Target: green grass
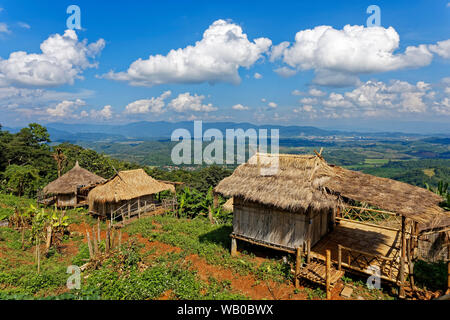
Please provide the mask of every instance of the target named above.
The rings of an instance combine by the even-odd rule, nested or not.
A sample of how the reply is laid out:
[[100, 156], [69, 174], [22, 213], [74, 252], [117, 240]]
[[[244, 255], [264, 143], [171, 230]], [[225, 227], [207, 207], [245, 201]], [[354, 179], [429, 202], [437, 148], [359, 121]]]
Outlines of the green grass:
[[[228, 268], [241, 275], [252, 273], [260, 280], [273, 280], [279, 282], [291, 281], [290, 265], [283, 263], [279, 257], [272, 258], [258, 266], [255, 262], [251, 254], [242, 254], [236, 257], [231, 257], [230, 252], [231, 241], [229, 236], [232, 230], [231, 224], [219, 225], [211, 225], [208, 220], [204, 218], [188, 219], [179, 219], [167, 215], [165, 216], [148, 217], [137, 221], [127, 227], [126, 230], [129, 234], [140, 234], [144, 237], [150, 240], [158, 241], [181, 248], [185, 252], [191, 254], [196, 254], [205, 259], [207, 263]], [[155, 225], [160, 226], [160, 231]]]

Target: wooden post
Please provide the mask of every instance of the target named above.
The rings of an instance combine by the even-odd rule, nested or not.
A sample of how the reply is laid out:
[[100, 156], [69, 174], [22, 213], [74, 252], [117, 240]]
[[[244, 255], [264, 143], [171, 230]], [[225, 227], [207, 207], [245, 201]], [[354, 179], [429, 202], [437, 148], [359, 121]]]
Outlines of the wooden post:
[[406, 225], [406, 219], [403, 215], [402, 217], [402, 221], [401, 238], [401, 247], [400, 268], [400, 277], [399, 282], [400, 280], [399, 289], [399, 297], [401, 298], [405, 298], [404, 281], [405, 283], [405, 274], [404, 270], [406, 257], [406, 231], [405, 233]]
[[306, 243], [307, 243], [307, 251], [306, 264], [309, 264], [310, 262], [310, 258], [312, 257], [310, 257], [311, 241], [309, 238]]
[[131, 209], [130, 200], [128, 203], [128, 219], [132, 218], [131, 217]]
[[89, 231], [86, 230], [87, 239], [88, 247], [89, 251], [90, 259], [93, 259], [94, 256], [93, 251], [92, 245], [90, 237]]
[[299, 279], [298, 277], [300, 272], [301, 260], [301, 252], [303, 249], [299, 246], [296, 250], [296, 255], [295, 272], [295, 287], [297, 288], [299, 285]]
[[338, 269], [340, 272], [342, 268], [341, 264], [342, 266], [342, 249], [341, 245], [338, 244]]
[[111, 250], [113, 250], [115, 246], [114, 245], [116, 244], [114, 244], [116, 236], [116, 229], [114, 228], [112, 228], [111, 237], [111, 241], [110, 239], [111, 245], [110, 243]]
[[46, 247], [46, 252], [48, 252], [51, 246], [52, 238], [52, 227], [50, 224], [48, 227], [47, 225], [47, 230]]
[[412, 256], [413, 256], [414, 241], [413, 236], [414, 232], [413, 227], [414, 229], [414, 224], [412, 224], [411, 229], [411, 231], [408, 243], [407, 257], [408, 261], [409, 273], [410, 285], [412, 290], [415, 290], [414, 275], [414, 264]]
[[108, 254], [110, 250], [110, 238], [111, 224], [108, 224], [107, 228], [106, 239], [106, 246], [105, 244], [106, 249], [106, 253]]
[[94, 225], [92, 229], [93, 235], [93, 241], [94, 255], [98, 255], [98, 251], [99, 251], [98, 247], [98, 243], [95, 230], [95, 229]]
[[100, 223], [100, 219], [98, 216], [97, 229], [97, 240], [99, 244], [101, 241], [101, 236]]
[[236, 256], [237, 254], [237, 242], [236, 238], [233, 237], [231, 240], [231, 256]]
[[140, 201], [140, 197], [138, 197], [138, 218], [139, 220], [141, 215], [140, 208], [141, 210]]
[[330, 283], [331, 279], [331, 254], [330, 250], [326, 250], [326, 296], [327, 300], [330, 300], [331, 298], [331, 287]]
[[119, 244], [118, 242], [119, 250], [122, 244], [122, 233], [120, 229], [119, 230]]
[[446, 294], [450, 294], [450, 232], [447, 232], [447, 273], [448, 271], [447, 279], [448, 283], [447, 284], [447, 290]]

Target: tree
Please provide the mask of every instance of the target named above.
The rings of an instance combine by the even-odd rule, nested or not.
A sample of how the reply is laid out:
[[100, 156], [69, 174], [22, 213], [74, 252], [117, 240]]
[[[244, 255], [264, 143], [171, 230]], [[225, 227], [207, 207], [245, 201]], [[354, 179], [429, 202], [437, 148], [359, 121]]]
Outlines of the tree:
[[6, 181], [6, 187], [12, 192], [20, 196], [26, 195], [29, 196], [33, 195], [36, 190], [38, 186], [39, 178], [38, 171], [30, 165], [23, 166], [15, 165], [9, 165], [4, 174]]

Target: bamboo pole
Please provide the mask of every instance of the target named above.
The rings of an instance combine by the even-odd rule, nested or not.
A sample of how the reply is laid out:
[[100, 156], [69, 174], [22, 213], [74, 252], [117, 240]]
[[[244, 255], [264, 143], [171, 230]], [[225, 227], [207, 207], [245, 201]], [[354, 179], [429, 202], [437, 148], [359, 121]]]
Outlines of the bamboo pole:
[[100, 223], [100, 219], [98, 216], [97, 227], [97, 240], [100, 245], [101, 240], [101, 236]]
[[309, 238], [307, 241], [307, 252], [306, 263], [308, 264], [310, 263], [311, 255], [311, 241]]
[[331, 298], [331, 287], [330, 283], [331, 279], [331, 254], [330, 250], [326, 250], [326, 296], [327, 300], [330, 300]]
[[[410, 285], [412, 290], [415, 290], [414, 271], [413, 253], [414, 247], [414, 240], [412, 235], [411, 235], [408, 242], [407, 258], [408, 260], [409, 273]], [[414, 234], [415, 232], [414, 230], [410, 230], [412, 231], [411, 234]], [[412, 225], [411, 228], [414, 228], [414, 225]]]
[[86, 230], [87, 239], [88, 247], [89, 251], [90, 259], [93, 259], [94, 257], [92, 245], [90, 237], [89, 231]]
[[119, 250], [122, 244], [122, 233], [120, 229], [119, 230], [119, 241], [118, 246], [119, 244]]
[[341, 245], [338, 244], [338, 270], [341, 271], [342, 267], [342, 249]]
[[99, 250], [98, 247], [98, 243], [95, 230], [95, 229], [94, 225], [92, 229], [93, 235], [93, 243], [94, 255], [98, 255]]
[[296, 251], [296, 256], [295, 273], [295, 287], [297, 288], [299, 285], [299, 279], [298, 277], [300, 272], [301, 258], [301, 252], [303, 249], [299, 246]]
[[406, 219], [403, 215], [402, 218], [401, 239], [401, 252], [400, 267], [399, 274], [400, 272], [399, 297], [401, 298], [405, 298], [405, 292], [404, 288], [405, 276], [404, 270], [406, 257]]
[[231, 256], [236, 256], [237, 252], [237, 242], [236, 238], [232, 238], [231, 241]]
[[110, 250], [110, 237], [111, 225], [112, 224], [108, 223], [106, 235], [106, 253], [108, 254]]
[[447, 294], [450, 294], [450, 232], [447, 232], [447, 242], [448, 240], [447, 247], [447, 274]]

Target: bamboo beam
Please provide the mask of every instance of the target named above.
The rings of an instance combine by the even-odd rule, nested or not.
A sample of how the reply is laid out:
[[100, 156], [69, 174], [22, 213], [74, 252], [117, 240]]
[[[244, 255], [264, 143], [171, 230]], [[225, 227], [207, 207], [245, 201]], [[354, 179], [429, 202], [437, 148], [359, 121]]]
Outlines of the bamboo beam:
[[405, 292], [404, 288], [405, 276], [404, 270], [406, 257], [406, 219], [403, 215], [402, 218], [401, 239], [401, 247], [400, 268], [399, 273], [400, 277], [399, 292], [399, 297], [401, 298], [405, 298]]
[[342, 267], [342, 248], [340, 244], [338, 244], [338, 270], [341, 271]]
[[326, 250], [326, 296], [327, 300], [330, 300], [331, 298], [331, 288], [330, 284], [331, 276], [331, 254], [330, 250]]

